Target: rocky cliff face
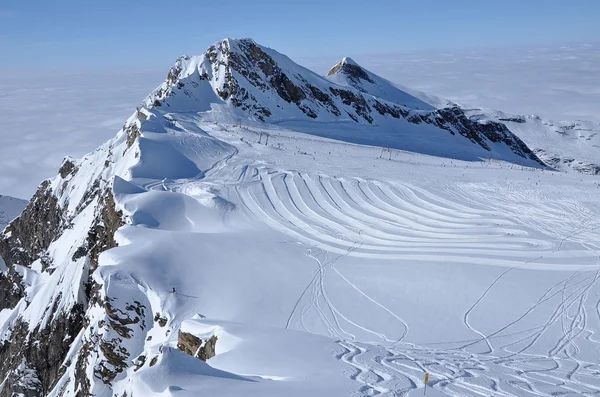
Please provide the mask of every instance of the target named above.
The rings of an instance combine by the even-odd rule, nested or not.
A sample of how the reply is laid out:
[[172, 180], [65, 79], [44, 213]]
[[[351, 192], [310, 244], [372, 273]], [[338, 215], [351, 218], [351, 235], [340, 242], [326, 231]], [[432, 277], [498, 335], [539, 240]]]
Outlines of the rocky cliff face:
[[203, 361], [205, 361], [215, 356], [215, 350], [218, 338], [217, 336], [213, 335], [209, 339], [204, 340], [192, 334], [178, 330], [178, 349]]
[[[126, 134], [122, 131], [118, 137], [79, 161], [66, 159], [54, 179], [42, 182], [37, 191], [19, 217], [10, 223], [0, 236], [0, 254], [6, 265], [0, 273], [0, 308], [11, 312], [6, 323], [0, 325], [0, 397], [21, 395], [29, 397], [45, 396], [65, 379], [67, 369], [78, 364], [81, 357], [90, 353], [81, 337], [89, 327], [91, 309], [104, 308], [108, 327], [121, 328], [117, 321], [110, 317], [121, 318], [106, 308], [110, 306], [101, 295], [99, 285], [95, 285], [92, 275], [97, 266], [100, 253], [115, 246], [114, 234], [123, 224], [122, 213], [116, 209], [112, 193], [112, 180], [115, 171], [110, 168], [110, 163], [123, 156], [121, 147], [126, 148]], [[88, 374], [80, 371], [75, 379], [68, 379], [68, 383], [84, 385], [89, 383]], [[76, 395], [87, 396], [93, 394], [82, 385]]]

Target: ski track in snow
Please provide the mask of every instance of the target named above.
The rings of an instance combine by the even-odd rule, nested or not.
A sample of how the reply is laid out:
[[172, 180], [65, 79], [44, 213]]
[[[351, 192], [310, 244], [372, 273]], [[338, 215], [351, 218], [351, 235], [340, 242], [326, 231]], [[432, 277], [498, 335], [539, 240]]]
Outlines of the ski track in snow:
[[409, 345], [404, 345], [392, 348], [346, 340], [337, 340], [342, 352], [335, 356], [351, 366], [354, 370], [346, 375], [361, 384], [357, 395], [403, 396], [415, 389], [422, 389], [424, 385], [423, 380], [426, 372], [430, 374], [428, 386], [439, 390], [451, 396], [521, 396], [596, 395], [600, 393], [600, 382], [598, 378], [600, 367], [597, 363], [584, 363], [576, 361], [572, 358], [518, 356], [503, 358], [473, 354], [460, 350], [444, 350], [426, 349]]
[[[472, 189], [467, 185], [428, 191], [408, 184], [332, 176], [320, 173], [281, 169], [237, 159], [237, 149], [194, 179], [153, 181], [144, 185], [146, 189], [188, 192], [197, 184], [217, 180], [235, 196], [237, 203], [246, 213], [294, 240], [310, 246], [305, 254], [315, 265], [314, 274], [291, 309], [284, 327], [310, 331], [305, 322], [308, 313], [316, 314], [328, 335], [335, 339], [340, 349], [334, 356], [352, 368], [345, 375], [358, 383], [356, 396], [401, 396], [422, 388], [425, 371], [430, 373], [429, 386], [452, 396], [529, 396], [600, 395], [600, 365], [579, 359], [581, 337], [590, 343], [599, 344], [588, 324], [590, 313], [600, 318], [600, 299], [590, 294], [600, 279], [598, 247], [590, 239], [600, 227], [600, 222], [575, 204], [525, 200], [517, 190], [511, 195], [496, 195], [493, 204], [484, 198], [486, 189]], [[344, 268], [335, 264], [347, 257], [435, 261], [444, 256], [449, 261], [498, 266], [499, 273], [464, 312], [463, 323], [477, 337], [471, 340], [436, 343], [447, 347], [419, 346], [404, 342], [410, 328], [402, 316], [375, 299], [344, 275]], [[512, 320], [490, 332], [480, 331], [472, 317], [487, 298], [515, 269], [562, 270], [566, 277], [545, 291], [534, 304]], [[393, 336], [349, 318], [329, 297], [326, 285], [333, 280], [344, 283], [373, 306], [385, 312], [402, 331]], [[557, 300], [557, 304], [545, 323], [517, 332], [514, 327], [545, 304]], [[561, 335], [545, 355], [527, 353], [555, 325], [560, 325]], [[352, 330], [365, 332], [378, 339], [380, 343], [368, 343], [357, 340]], [[569, 228], [556, 227], [565, 223], [565, 211], [579, 215], [568, 220]], [[553, 237], [555, 242], [542, 237], [540, 233]], [[564, 249], [566, 243], [571, 245], [566, 256]], [[517, 336], [508, 342], [503, 342], [507, 336]], [[573, 257], [582, 264], [572, 264]]]
[[[453, 210], [452, 214], [444, 213], [436, 201], [409, 186], [392, 185], [379, 182], [345, 178], [337, 178], [294, 171], [282, 171], [250, 166], [245, 175], [256, 175], [236, 188], [241, 200], [251, 213], [273, 228], [326, 251], [341, 254], [360, 243], [360, 248], [352, 251], [351, 256], [380, 259], [415, 259], [433, 261], [442, 256], [464, 263], [504, 266], [509, 268], [575, 270], [586, 266], [553, 263], [565, 257], [576, 257], [590, 264], [589, 269], [594, 269], [597, 253], [583, 245], [564, 254], [560, 249], [566, 240], [578, 242], [577, 235], [592, 230], [588, 227], [572, 233], [556, 244], [537, 238], [533, 232], [536, 225], [524, 223], [518, 225], [508, 214], [514, 213], [514, 206], [506, 206], [506, 217], [498, 217], [498, 207], [495, 211], [469, 207], [446, 201], [445, 205]], [[549, 215], [557, 212], [550, 208]]]

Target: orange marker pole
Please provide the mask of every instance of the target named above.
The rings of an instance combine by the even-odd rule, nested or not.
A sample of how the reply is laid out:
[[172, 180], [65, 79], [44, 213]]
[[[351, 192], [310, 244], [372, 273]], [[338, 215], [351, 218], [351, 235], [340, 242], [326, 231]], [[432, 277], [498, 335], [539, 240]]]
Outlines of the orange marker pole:
[[425, 384], [424, 391], [424, 395], [426, 394], [427, 384], [429, 380], [429, 373], [426, 372], [425, 374], [424, 383]]

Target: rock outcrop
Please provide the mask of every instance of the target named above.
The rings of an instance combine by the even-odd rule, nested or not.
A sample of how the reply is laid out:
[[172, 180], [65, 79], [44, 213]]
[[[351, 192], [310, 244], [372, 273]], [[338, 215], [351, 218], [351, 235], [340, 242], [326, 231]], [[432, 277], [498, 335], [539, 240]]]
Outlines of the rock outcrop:
[[185, 353], [204, 361], [206, 361], [215, 356], [216, 343], [218, 339], [216, 335], [214, 335], [209, 338], [204, 340], [194, 335], [178, 330], [178, 341], [177, 348]]

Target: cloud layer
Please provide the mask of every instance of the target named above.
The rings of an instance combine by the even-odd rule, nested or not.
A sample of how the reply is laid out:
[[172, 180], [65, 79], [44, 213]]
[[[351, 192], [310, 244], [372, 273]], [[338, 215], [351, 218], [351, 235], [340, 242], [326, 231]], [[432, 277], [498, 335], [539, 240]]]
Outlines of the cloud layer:
[[22, 198], [29, 198], [42, 180], [55, 175], [65, 155], [80, 156], [94, 149], [114, 135], [146, 95], [163, 81], [163, 73], [120, 73], [70, 74], [65, 72], [61, 74], [16, 76], [9, 73], [2, 73], [0, 79], [0, 193]]

